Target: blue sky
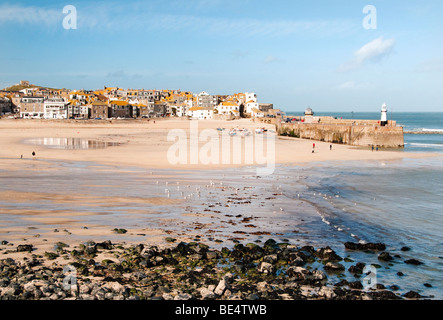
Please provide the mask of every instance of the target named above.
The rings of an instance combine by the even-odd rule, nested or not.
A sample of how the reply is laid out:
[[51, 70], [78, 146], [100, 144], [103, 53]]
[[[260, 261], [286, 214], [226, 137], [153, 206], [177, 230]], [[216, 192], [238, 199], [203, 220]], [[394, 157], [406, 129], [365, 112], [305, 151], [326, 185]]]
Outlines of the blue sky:
[[[316, 111], [378, 111], [384, 101], [395, 111], [443, 111], [443, 0], [404, 1], [390, 0], [379, 1], [341, 0], [319, 1], [196, 0], [112, 1], [0, 1], [0, 26], [3, 48], [0, 52], [0, 88], [26, 79], [37, 85], [75, 89], [96, 89], [108, 86], [131, 88], [188, 90], [197, 93], [204, 90], [212, 94], [230, 94], [238, 92], [257, 92], [259, 102], [270, 103], [286, 111], [302, 111], [309, 105]], [[77, 10], [77, 29], [63, 29], [63, 8], [72, 4]], [[373, 5], [376, 9], [377, 29], [364, 28], [363, 21], [367, 15], [362, 12], [365, 5]]]

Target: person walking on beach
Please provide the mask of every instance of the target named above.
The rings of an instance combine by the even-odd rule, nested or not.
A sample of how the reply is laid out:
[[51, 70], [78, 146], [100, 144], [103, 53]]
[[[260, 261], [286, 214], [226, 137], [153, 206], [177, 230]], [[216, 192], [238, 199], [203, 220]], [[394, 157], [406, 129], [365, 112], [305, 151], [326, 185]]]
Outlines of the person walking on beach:
[[36, 153], [33, 151], [32, 153], [32, 157], [35, 158]]
[[372, 151], [374, 151], [374, 145], [372, 145]]
[[330, 146], [330, 150], [332, 150], [332, 143]]

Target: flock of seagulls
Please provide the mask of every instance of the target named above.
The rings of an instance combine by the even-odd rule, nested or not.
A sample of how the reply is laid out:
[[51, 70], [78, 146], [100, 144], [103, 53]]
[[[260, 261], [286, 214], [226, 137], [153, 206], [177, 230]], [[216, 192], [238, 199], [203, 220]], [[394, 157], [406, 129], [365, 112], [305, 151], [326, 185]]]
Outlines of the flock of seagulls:
[[[185, 200], [199, 199], [201, 196], [201, 191], [211, 193], [210, 190], [216, 187], [220, 187], [224, 186], [223, 182], [214, 182], [214, 180], [210, 180], [208, 184], [204, 185], [203, 187], [197, 186], [192, 190], [190, 185], [181, 186], [179, 181], [176, 181], [176, 189], [179, 193], [181, 198]], [[315, 197], [319, 196], [328, 201], [332, 201], [333, 198], [341, 198], [339, 191], [334, 195], [323, 194], [320, 192], [312, 192], [313, 196]], [[165, 187], [164, 192], [169, 199], [171, 196], [171, 191], [173, 187], [170, 186], [168, 181], [165, 181]], [[320, 215], [323, 222], [329, 225], [331, 224], [323, 215], [318, 212]], [[282, 189], [282, 185], [278, 185], [276, 188], [280, 195], [283, 195]], [[240, 188], [234, 186], [233, 190], [237, 196], [239, 194]], [[344, 231], [343, 227], [332, 225], [332, 226], [339, 231]], [[282, 207], [279, 207], [280, 212], [284, 212], [286, 210]], [[344, 207], [341, 209], [345, 212], [348, 210]], [[297, 198], [300, 199], [300, 193], [297, 193]], [[357, 238], [356, 235], [351, 233], [351, 236]], [[158, 185], [161, 183], [157, 180], [156, 183]], [[354, 206], [357, 206], [357, 202], [354, 202]], [[375, 196], [372, 200], [376, 201]], [[276, 214], [277, 210], [272, 213]], [[154, 174], [151, 171], [150, 174]], [[225, 174], [222, 175], [225, 177]]]

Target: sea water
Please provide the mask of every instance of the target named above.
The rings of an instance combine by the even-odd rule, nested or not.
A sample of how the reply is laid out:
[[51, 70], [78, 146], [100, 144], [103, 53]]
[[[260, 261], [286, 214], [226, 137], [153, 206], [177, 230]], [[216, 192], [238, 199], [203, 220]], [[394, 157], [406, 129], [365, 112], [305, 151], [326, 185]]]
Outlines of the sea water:
[[[323, 245], [329, 245], [342, 254], [347, 255], [342, 244], [347, 241], [358, 242], [381, 242], [386, 244], [388, 252], [392, 255], [400, 255], [390, 264], [384, 264], [377, 260], [376, 255], [372, 257], [372, 263], [383, 265], [378, 274], [383, 283], [396, 284], [404, 290], [420, 290], [420, 294], [443, 298], [443, 183], [443, 166], [441, 158], [393, 161], [343, 162], [309, 168], [309, 177], [303, 181], [305, 189], [300, 196], [316, 203], [321, 221], [307, 226], [311, 233], [323, 240]], [[407, 265], [405, 261], [414, 258], [425, 264], [418, 266]], [[287, 191], [288, 196], [298, 200], [298, 193]], [[362, 252], [361, 261], [366, 261], [371, 258]], [[409, 247], [411, 251], [402, 251], [401, 247]], [[402, 277], [396, 275], [400, 271], [406, 275]], [[431, 284], [432, 288], [425, 287], [424, 283]], [[322, 222], [325, 226], [321, 227]]]
[[[388, 272], [382, 268], [378, 274], [387, 282], [399, 284], [404, 290], [418, 288], [422, 294], [432, 295], [436, 298], [443, 299], [443, 162], [441, 156], [443, 149], [443, 134], [405, 134], [405, 143], [404, 152], [416, 152], [435, 153], [437, 157], [391, 161], [362, 161], [312, 165], [309, 178], [303, 181], [306, 188], [302, 196], [312, 199], [318, 207], [322, 222], [327, 225], [330, 234], [327, 241], [335, 243], [337, 249], [345, 241], [381, 242], [386, 243], [388, 251], [397, 254], [402, 258], [395, 259], [390, 268], [396, 272]], [[398, 125], [403, 126], [405, 131], [426, 132], [443, 132], [443, 113], [394, 113], [388, 113], [388, 119], [396, 120]], [[380, 119], [380, 113], [315, 113], [320, 116], [331, 116], [346, 119]], [[420, 266], [408, 266], [404, 261], [413, 257], [425, 263]], [[406, 275], [402, 277], [395, 276], [399, 270]], [[401, 247], [410, 247], [411, 251], [401, 251]], [[432, 288], [425, 287], [424, 283], [432, 284]], [[288, 112], [288, 115], [303, 115]], [[319, 227], [313, 224], [312, 231]]]

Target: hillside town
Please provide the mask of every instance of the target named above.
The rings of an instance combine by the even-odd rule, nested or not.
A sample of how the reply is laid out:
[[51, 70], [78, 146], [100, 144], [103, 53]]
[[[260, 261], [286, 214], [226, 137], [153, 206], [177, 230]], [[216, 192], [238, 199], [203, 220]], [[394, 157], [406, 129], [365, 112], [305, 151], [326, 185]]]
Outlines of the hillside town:
[[272, 118], [280, 114], [280, 110], [274, 110], [272, 104], [258, 103], [257, 95], [251, 92], [237, 93], [230, 95], [212, 95], [204, 91], [197, 94], [187, 91], [176, 90], [138, 89], [125, 89], [117, 87], [105, 87], [99, 90], [82, 90], [54, 89], [32, 85], [23, 80], [18, 84], [0, 91], [0, 116], [27, 119], [122, 119], [145, 118], [174, 117], [185, 117], [202, 120], [209, 119], [221, 119], [228, 120], [242, 118], [259, 118], [268, 117]]

